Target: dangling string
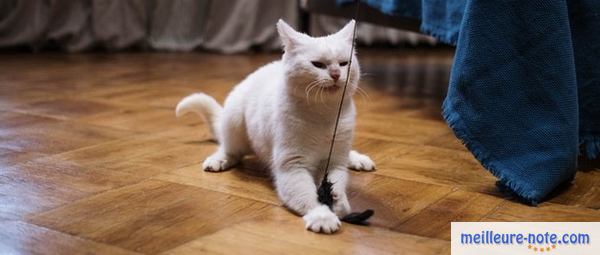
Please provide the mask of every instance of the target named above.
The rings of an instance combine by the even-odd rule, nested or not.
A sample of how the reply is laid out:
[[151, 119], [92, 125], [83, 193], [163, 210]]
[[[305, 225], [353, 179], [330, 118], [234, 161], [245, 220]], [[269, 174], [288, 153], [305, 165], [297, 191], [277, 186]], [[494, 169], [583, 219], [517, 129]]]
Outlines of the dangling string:
[[[351, 50], [348, 62], [347, 74], [338, 109], [328, 155], [326, 163], [324, 176], [318, 191], [318, 198], [320, 202], [327, 205], [331, 208], [333, 204], [332, 187], [333, 184], [328, 179], [329, 168], [334, 146], [341, 113], [350, 77], [350, 70], [352, 66], [352, 59], [353, 59], [355, 43], [357, 27], [358, 22], [356, 20], [359, 10], [359, 0], [356, 0], [356, 5], [354, 17], [355, 22], [353, 30]], [[343, 218], [341, 220], [353, 224], [358, 224], [362, 225], [366, 224], [366, 220], [374, 214], [373, 210], [368, 209], [361, 213], [351, 213]]]

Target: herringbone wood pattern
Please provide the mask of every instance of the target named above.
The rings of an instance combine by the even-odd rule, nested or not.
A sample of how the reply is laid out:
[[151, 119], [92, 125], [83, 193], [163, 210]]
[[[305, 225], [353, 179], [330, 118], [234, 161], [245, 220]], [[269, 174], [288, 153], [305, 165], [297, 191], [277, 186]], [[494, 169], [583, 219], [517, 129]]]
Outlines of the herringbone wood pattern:
[[259, 66], [277, 58], [278, 54], [225, 56], [205, 53], [183, 54], [105, 54], [75, 55], [53, 54], [4, 54], [0, 59], [0, 253], [71, 254], [132, 254], [265, 253], [284, 254], [338, 253], [449, 254], [450, 221], [600, 221], [600, 173], [596, 168], [579, 172], [573, 185], [537, 207], [526, 206], [502, 196], [494, 187], [495, 178], [485, 171], [453, 135], [440, 116], [440, 107], [447, 85], [452, 56], [448, 51], [388, 50], [384, 51], [359, 51], [365, 76], [362, 85], [369, 97], [356, 96], [359, 111], [354, 146], [377, 161], [378, 170], [370, 173], [352, 173], [349, 193], [354, 209], [373, 208], [376, 213], [368, 227], [344, 224], [340, 232], [331, 236], [315, 234], [304, 230], [302, 220], [282, 207], [275, 194], [266, 170], [251, 161], [227, 173], [211, 173], [200, 171], [200, 164], [217, 146], [211, 142], [207, 129], [197, 116], [174, 118], [174, 106], [183, 96], [202, 90], [222, 101], [235, 83]]

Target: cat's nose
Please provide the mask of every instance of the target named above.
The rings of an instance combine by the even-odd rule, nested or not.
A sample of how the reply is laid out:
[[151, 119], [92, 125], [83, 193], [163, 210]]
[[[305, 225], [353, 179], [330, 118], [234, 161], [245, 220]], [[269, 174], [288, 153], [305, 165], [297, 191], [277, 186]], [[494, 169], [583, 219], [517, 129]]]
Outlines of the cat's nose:
[[339, 81], [338, 80], [340, 77], [340, 73], [338, 69], [338, 71], [334, 70], [333, 71], [329, 71], [331, 72], [329, 73], [331, 78], [335, 81]]

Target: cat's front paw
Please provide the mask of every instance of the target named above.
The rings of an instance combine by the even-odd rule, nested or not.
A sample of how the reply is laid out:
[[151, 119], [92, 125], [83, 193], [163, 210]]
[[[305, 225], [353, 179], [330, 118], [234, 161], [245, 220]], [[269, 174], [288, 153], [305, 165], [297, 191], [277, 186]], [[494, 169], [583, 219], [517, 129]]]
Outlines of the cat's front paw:
[[320, 232], [330, 234], [338, 231], [341, 225], [341, 222], [335, 214], [326, 205], [322, 205], [311, 210], [303, 217], [304, 222], [305, 220], [306, 229], [310, 230], [314, 232]]
[[369, 156], [362, 154], [361, 154], [354, 150], [351, 150], [349, 154], [349, 163], [348, 168], [358, 171], [374, 171], [375, 169], [375, 163], [371, 160]]

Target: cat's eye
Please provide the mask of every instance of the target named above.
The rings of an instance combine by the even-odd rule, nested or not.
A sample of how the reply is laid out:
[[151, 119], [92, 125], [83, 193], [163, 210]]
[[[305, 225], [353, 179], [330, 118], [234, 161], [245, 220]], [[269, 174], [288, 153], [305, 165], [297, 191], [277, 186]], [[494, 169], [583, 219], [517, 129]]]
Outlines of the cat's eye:
[[323, 69], [327, 66], [324, 63], [316, 61], [313, 61], [311, 62], [313, 66], [317, 67], [318, 68]]
[[341, 66], [345, 66], [349, 63], [346, 61], [342, 62], [341, 61], [339, 65]]

